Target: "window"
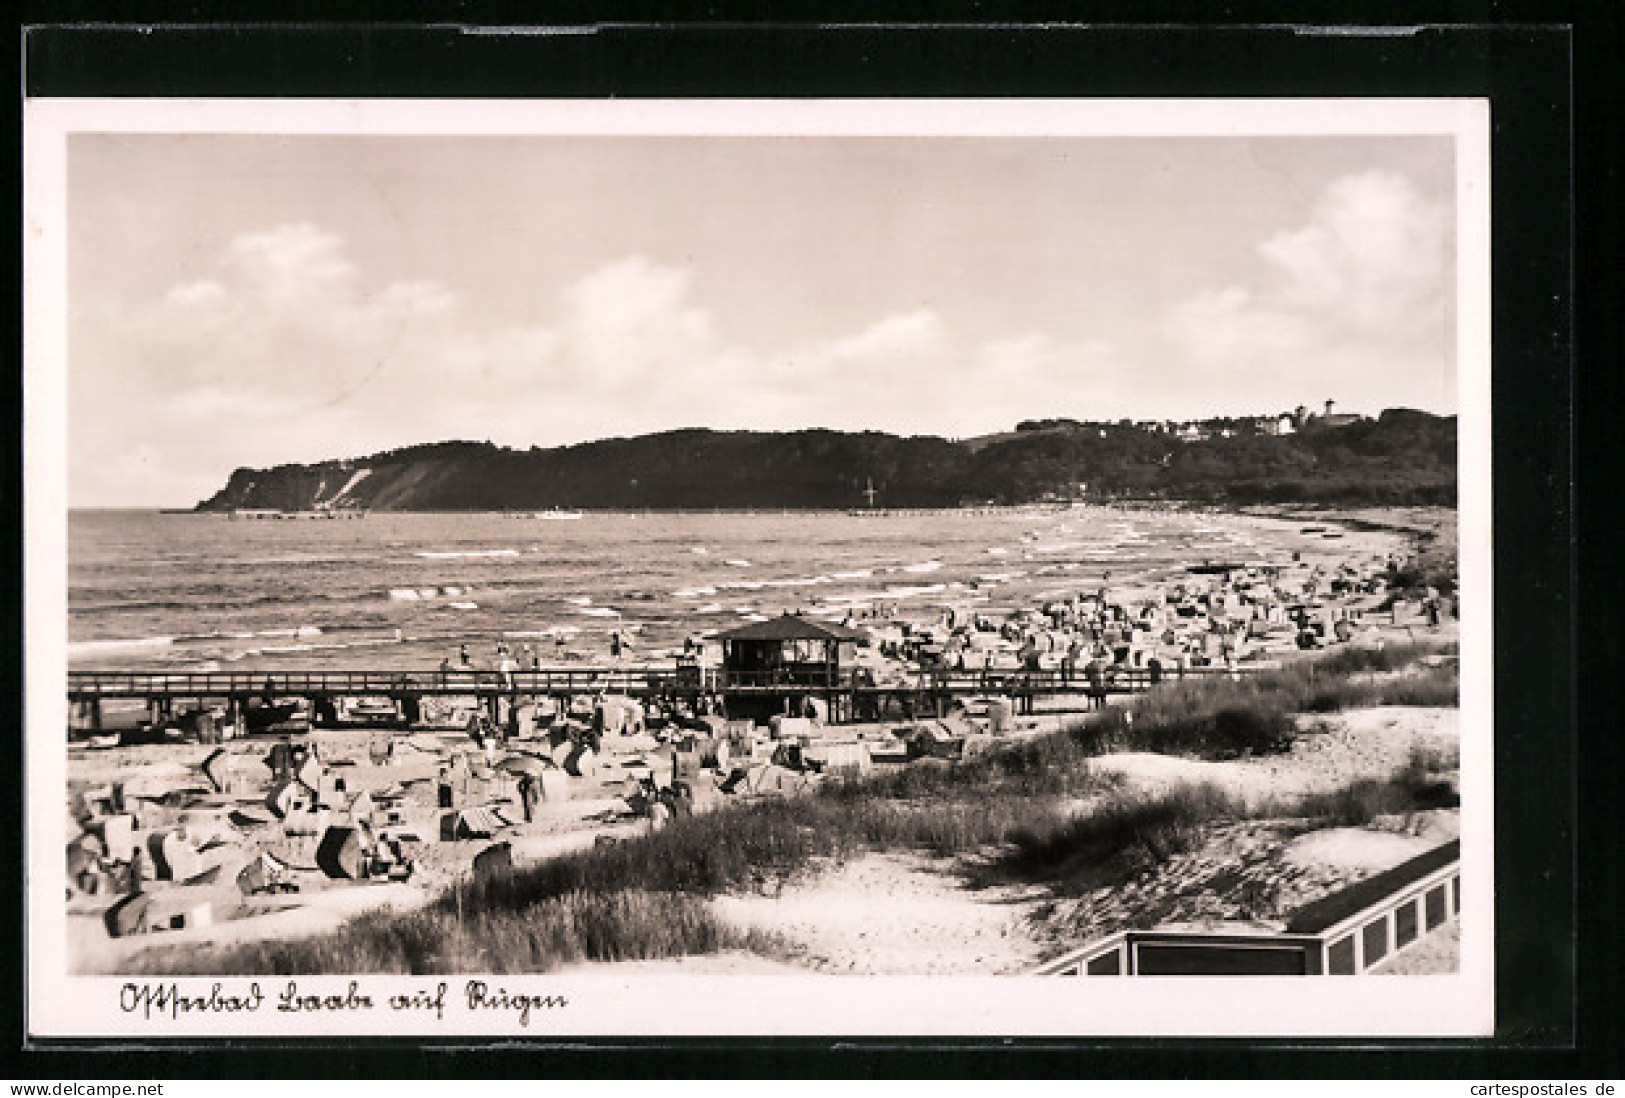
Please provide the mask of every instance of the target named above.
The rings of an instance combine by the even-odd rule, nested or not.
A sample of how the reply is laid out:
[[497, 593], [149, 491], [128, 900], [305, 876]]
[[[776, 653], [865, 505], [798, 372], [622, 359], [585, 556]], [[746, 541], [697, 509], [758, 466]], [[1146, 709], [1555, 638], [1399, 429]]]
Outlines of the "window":
[[1440, 885], [1428, 891], [1425, 897], [1425, 923], [1426, 929], [1431, 930], [1446, 921], [1446, 907], [1447, 901], [1445, 885]]
[[1087, 962], [1087, 975], [1120, 975], [1120, 953], [1117, 949], [1111, 952], [1091, 959]]
[[1347, 975], [1356, 973], [1354, 939], [1352, 935], [1348, 935], [1331, 944], [1328, 950], [1328, 974], [1337, 975]]
[[1419, 932], [1418, 928], [1417, 905], [1415, 900], [1409, 900], [1395, 910], [1395, 936], [1396, 948], [1402, 947], [1417, 939]]
[[1361, 930], [1364, 960], [1367, 967], [1384, 957], [1388, 951], [1387, 936], [1387, 918], [1383, 917], [1368, 924]]

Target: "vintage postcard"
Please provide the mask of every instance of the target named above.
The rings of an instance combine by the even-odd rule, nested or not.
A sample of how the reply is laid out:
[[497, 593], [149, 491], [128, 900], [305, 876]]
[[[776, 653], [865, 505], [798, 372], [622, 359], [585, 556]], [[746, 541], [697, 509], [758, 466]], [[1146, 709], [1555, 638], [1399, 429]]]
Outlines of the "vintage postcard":
[[752, 1035], [1487, 1035], [1493, 1031], [1493, 953], [1488, 105], [1482, 100], [291, 101], [34, 99], [26, 104], [27, 1019], [33, 1037]]

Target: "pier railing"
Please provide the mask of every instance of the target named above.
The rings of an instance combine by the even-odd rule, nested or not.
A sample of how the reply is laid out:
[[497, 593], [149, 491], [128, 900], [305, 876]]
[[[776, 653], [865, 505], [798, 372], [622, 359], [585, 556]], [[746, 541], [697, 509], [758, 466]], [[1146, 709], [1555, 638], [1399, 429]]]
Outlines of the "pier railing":
[[1056, 669], [1028, 670], [997, 669], [970, 671], [928, 670], [898, 681], [876, 682], [848, 670], [820, 675], [803, 671], [742, 673], [684, 665], [654, 665], [639, 667], [602, 666], [501, 672], [485, 670], [286, 670], [253, 672], [69, 671], [67, 687], [70, 700], [286, 696], [417, 696], [482, 694], [557, 695], [605, 692], [638, 696], [722, 692], [829, 691], [868, 695], [918, 694], [947, 697], [1013, 693], [1032, 696], [1140, 693], [1172, 680], [1240, 675], [1243, 671], [1217, 667], [1170, 669], [1119, 668], [1097, 680]]
[[1359, 975], [1417, 942], [1431, 932], [1460, 917], [1460, 845], [1458, 839], [1297, 910], [1287, 921], [1284, 934], [1255, 934], [1158, 930], [1122, 930], [1038, 966], [1030, 974], [1045, 976], [1260, 975]]
[[185, 697], [459, 695], [499, 693], [530, 694], [624, 693], [643, 694], [682, 687], [705, 686], [704, 677], [672, 667], [620, 668], [610, 666], [562, 670], [498, 672], [492, 671], [382, 671], [348, 670], [236, 672], [183, 672], [69, 671], [68, 693], [71, 700], [122, 698]]

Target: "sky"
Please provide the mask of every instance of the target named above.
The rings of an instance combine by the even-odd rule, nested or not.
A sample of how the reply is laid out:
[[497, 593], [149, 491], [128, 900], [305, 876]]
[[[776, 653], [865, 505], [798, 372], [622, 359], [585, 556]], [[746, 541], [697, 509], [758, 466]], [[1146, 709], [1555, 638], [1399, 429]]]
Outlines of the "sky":
[[69, 503], [74, 506], [188, 506], [218, 490], [233, 469], [365, 455], [392, 447], [457, 438], [546, 447], [682, 427], [771, 430], [811, 427], [968, 437], [1011, 429], [1022, 418], [1179, 419], [1336, 405], [1369, 414], [1400, 406], [1455, 413], [1455, 182], [1450, 137], [489, 137], [74, 133], [67, 144]]

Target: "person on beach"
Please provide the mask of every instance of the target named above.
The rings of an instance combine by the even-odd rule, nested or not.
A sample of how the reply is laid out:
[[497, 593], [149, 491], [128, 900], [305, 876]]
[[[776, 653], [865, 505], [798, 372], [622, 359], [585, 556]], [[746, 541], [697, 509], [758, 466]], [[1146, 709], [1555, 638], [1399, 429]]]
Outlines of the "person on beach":
[[517, 784], [517, 791], [519, 795], [523, 811], [523, 818], [526, 823], [533, 822], [535, 809], [538, 799], [534, 780], [530, 774], [522, 774]]
[[497, 647], [497, 654], [496, 658], [499, 681], [503, 689], [512, 690], [514, 686], [514, 673], [516, 669], [516, 665], [505, 643], [499, 643]]

